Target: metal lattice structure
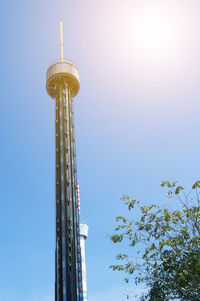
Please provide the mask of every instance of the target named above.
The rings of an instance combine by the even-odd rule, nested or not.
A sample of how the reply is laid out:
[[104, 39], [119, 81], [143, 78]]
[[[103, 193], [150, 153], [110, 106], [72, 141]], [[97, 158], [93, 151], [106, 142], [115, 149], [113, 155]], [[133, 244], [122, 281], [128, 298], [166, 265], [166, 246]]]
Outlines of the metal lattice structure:
[[78, 69], [71, 63], [66, 61], [62, 58], [60, 61], [51, 65], [47, 71], [47, 75], [46, 88], [48, 93], [55, 101], [55, 118], [56, 140], [56, 241], [55, 264], [55, 301], [83, 301], [82, 286], [81, 255], [80, 245], [79, 224], [78, 198], [77, 185], [77, 174], [76, 159], [75, 140], [73, 114], [73, 98], [78, 92], [80, 87]]

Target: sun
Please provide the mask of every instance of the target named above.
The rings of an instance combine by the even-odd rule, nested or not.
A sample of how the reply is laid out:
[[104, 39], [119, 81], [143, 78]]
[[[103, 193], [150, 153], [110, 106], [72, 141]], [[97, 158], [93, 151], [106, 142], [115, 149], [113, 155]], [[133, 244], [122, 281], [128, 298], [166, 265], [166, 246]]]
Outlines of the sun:
[[132, 47], [139, 53], [146, 56], [161, 57], [167, 56], [174, 51], [175, 46], [176, 42], [176, 21], [173, 16], [170, 12], [163, 9], [159, 9], [149, 7], [139, 10], [131, 19], [130, 26]]

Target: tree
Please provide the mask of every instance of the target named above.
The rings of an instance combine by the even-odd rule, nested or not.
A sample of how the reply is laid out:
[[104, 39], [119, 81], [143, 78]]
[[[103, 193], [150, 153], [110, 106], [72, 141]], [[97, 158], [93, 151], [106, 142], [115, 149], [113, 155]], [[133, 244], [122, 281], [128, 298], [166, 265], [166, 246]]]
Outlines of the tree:
[[[167, 196], [171, 202], [169, 208], [160, 208], [160, 206], [155, 204], [148, 206], [141, 206], [139, 201], [128, 196], [123, 196], [122, 200], [126, 205], [131, 214], [131, 218], [127, 218], [120, 216], [116, 217], [117, 226], [114, 234], [110, 236], [112, 242], [128, 245], [133, 254], [137, 253], [137, 258], [133, 259], [129, 254], [118, 254], [116, 257], [117, 263], [109, 267], [114, 270], [123, 271], [125, 274], [125, 281], [129, 282], [131, 277], [134, 277], [136, 284], [141, 283], [145, 283], [149, 288], [148, 292], [139, 300], [156, 301], [178, 299], [182, 301], [200, 301], [200, 201], [199, 197], [200, 181], [195, 182], [191, 191], [187, 196], [184, 192], [184, 188], [175, 182], [171, 183], [166, 181], [161, 183], [161, 186], [167, 188], [168, 191]], [[135, 212], [137, 217], [132, 216]], [[175, 199], [179, 202], [174, 202]]]

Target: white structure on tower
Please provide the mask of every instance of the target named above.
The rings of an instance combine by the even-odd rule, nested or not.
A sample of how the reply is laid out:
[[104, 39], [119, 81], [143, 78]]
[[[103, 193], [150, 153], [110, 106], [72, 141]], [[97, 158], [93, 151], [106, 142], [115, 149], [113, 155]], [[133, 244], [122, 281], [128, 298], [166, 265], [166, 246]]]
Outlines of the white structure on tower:
[[80, 241], [81, 251], [82, 269], [82, 278], [83, 296], [83, 301], [87, 301], [87, 282], [86, 269], [85, 252], [85, 240], [87, 239], [88, 235], [88, 225], [86, 223], [80, 222]]

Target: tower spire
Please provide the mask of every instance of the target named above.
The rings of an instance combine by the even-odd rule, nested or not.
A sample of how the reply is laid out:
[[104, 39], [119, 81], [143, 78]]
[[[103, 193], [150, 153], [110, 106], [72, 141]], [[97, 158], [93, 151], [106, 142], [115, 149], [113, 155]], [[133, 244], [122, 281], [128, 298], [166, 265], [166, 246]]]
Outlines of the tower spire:
[[63, 35], [62, 24], [62, 20], [60, 20], [60, 54], [61, 62], [65, 61], [64, 60], [63, 55]]

